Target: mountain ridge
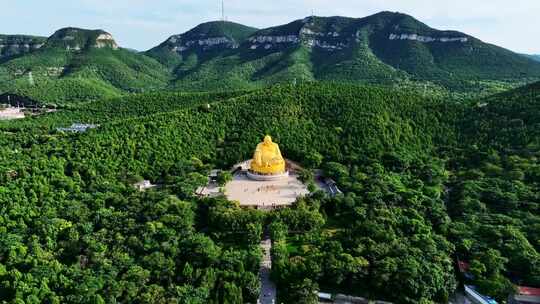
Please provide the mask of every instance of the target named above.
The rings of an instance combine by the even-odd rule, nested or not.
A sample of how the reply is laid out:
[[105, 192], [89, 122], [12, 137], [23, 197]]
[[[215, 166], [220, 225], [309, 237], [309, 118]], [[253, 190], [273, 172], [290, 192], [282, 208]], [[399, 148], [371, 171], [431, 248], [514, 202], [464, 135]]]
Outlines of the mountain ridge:
[[[409, 15], [387, 11], [361, 18], [354, 18], [337, 16], [329, 17], [311, 16], [282, 25], [259, 30], [248, 37], [236, 48], [218, 52], [214, 49], [201, 61], [199, 57], [176, 61], [170, 68], [177, 72], [176, 86], [183, 89], [200, 89], [208, 84], [193, 82], [205, 78], [205, 74], [215, 75], [211, 82], [217, 81], [217, 75], [234, 75], [239, 78], [239, 86], [243, 88], [274, 83], [278, 80], [291, 81], [295, 79], [314, 80], [365, 81], [381, 80], [394, 81], [401, 79], [432, 81], [444, 87], [455, 88], [463, 85], [463, 81], [491, 80], [506, 81], [510, 79], [540, 78], [539, 64], [503, 48], [486, 43], [470, 35], [456, 31], [434, 29]], [[160, 61], [160, 56], [155, 56], [158, 46], [146, 54]], [[168, 53], [162, 49], [162, 55]]]
[[[278, 83], [291, 82], [329, 81], [357, 83], [373, 83], [394, 86], [425, 85], [444, 91], [480, 94], [529, 82], [540, 80], [540, 63], [506, 49], [487, 43], [467, 34], [456, 31], [435, 29], [407, 14], [384, 11], [367, 17], [355, 18], [338, 16], [326, 17], [310, 16], [281, 25], [260, 29], [228, 21], [205, 22], [181, 34], [173, 35], [157, 46], [145, 52], [135, 53], [119, 46], [111, 34], [103, 30], [89, 30], [71, 27], [60, 29], [48, 38], [39, 48], [2, 60], [0, 64], [0, 91], [13, 90], [41, 97], [47, 95], [45, 84], [39, 89], [29, 79], [31, 72], [38, 82], [99, 83], [101, 88], [96, 91], [111, 92], [139, 92], [150, 90], [220, 91], [254, 89]], [[85, 88], [88, 96], [96, 95]], [[61, 96], [47, 99], [65, 98]]]

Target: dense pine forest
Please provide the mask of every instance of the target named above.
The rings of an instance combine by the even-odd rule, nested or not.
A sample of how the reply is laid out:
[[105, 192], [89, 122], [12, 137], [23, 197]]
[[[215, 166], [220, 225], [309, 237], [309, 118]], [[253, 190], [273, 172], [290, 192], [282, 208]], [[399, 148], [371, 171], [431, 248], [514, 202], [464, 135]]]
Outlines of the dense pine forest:
[[[258, 245], [266, 225], [272, 237], [273, 280], [277, 283], [279, 300], [284, 303], [316, 303], [316, 290], [333, 291], [400, 303], [446, 302], [464, 280], [497, 300], [505, 300], [516, 284], [540, 287], [540, 84], [535, 84], [493, 96], [458, 101], [412, 89], [315, 83], [277, 86], [257, 90], [216, 93], [144, 93], [105, 98], [92, 102], [67, 104], [53, 113], [0, 123], [0, 303], [255, 303], [260, 291], [258, 269], [262, 253]], [[228, 169], [236, 162], [250, 158], [254, 147], [265, 133], [273, 136], [287, 158], [301, 163], [308, 170], [318, 168], [335, 180], [344, 194], [332, 197], [320, 190], [298, 201], [290, 208], [267, 213], [243, 208], [223, 198], [197, 198], [193, 194], [197, 187], [205, 184], [212, 168]], [[77, 122], [100, 124], [99, 128], [77, 135], [56, 130]], [[145, 178], [160, 186], [156, 189], [139, 193], [131, 184]], [[463, 278], [455, 267], [457, 259], [469, 262], [472, 278]]]

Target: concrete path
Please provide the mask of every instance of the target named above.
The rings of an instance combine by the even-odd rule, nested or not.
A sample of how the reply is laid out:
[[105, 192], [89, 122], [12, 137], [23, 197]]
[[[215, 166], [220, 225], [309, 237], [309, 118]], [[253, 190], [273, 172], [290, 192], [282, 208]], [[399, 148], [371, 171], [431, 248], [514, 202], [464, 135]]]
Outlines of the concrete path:
[[261, 283], [261, 291], [258, 302], [260, 304], [276, 304], [276, 287], [274, 283], [270, 279], [270, 273], [272, 265], [271, 256], [270, 252], [272, 244], [268, 233], [265, 233], [260, 245], [263, 251], [263, 257], [261, 261], [260, 270], [259, 275]]

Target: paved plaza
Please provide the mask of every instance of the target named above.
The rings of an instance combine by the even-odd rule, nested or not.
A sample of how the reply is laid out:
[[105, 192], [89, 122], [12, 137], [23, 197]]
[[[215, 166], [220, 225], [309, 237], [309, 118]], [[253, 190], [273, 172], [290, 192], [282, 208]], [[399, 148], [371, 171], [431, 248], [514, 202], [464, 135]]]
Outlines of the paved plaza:
[[239, 201], [241, 206], [254, 206], [265, 207], [291, 205], [300, 196], [304, 196], [310, 193], [306, 186], [298, 179], [296, 175], [291, 175], [280, 180], [272, 181], [257, 181], [249, 179], [245, 174], [241, 173], [234, 176], [233, 180], [225, 186], [225, 194], [230, 201]]
[[[228, 200], [240, 202], [241, 206], [274, 207], [291, 205], [299, 197], [309, 194], [307, 187], [302, 182], [298, 180], [297, 175], [292, 174], [282, 179], [274, 181], [257, 181], [249, 179], [243, 170], [233, 176], [233, 180], [223, 187], [224, 193]], [[212, 197], [221, 195], [220, 188], [215, 184], [212, 183], [197, 191], [200, 195]]]
[[300, 196], [304, 196], [310, 193], [306, 186], [298, 179], [296, 175], [291, 175], [280, 180], [272, 181], [257, 181], [249, 179], [244, 173], [240, 173], [234, 176], [233, 180], [225, 186], [225, 194], [230, 201], [239, 201], [241, 205], [248, 206], [254, 206], [265, 207], [291, 205]]

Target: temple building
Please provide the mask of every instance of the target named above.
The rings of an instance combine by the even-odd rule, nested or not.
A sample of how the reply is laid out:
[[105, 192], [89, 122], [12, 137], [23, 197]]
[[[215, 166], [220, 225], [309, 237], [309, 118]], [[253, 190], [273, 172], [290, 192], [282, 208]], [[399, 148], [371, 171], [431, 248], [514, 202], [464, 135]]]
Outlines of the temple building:
[[247, 175], [250, 179], [262, 181], [267, 180], [276, 180], [288, 177], [288, 173], [285, 160], [282, 155], [278, 144], [274, 143], [271, 137], [267, 135], [262, 142], [257, 145], [253, 158], [251, 161], [249, 171], [248, 169]]

